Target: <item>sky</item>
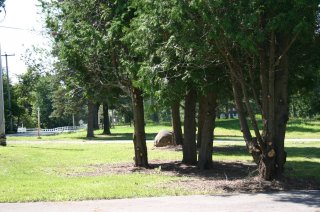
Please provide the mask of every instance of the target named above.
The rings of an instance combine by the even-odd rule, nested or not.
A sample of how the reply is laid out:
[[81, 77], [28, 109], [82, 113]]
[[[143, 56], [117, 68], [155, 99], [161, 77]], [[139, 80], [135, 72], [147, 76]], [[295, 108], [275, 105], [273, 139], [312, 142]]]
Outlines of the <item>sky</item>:
[[[25, 72], [27, 68], [22, 58], [25, 54], [27, 49], [31, 49], [32, 46], [41, 47], [45, 47], [49, 43], [47, 39], [42, 34], [43, 30], [40, 12], [41, 12], [40, 8], [35, 5], [39, 4], [37, 0], [5, 0], [6, 16], [4, 12], [0, 12], [0, 40], [2, 55], [6, 54], [15, 54], [15, 56], [8, 57], [8, 64], [9, 76], [13, 82], [17, 80], [16, 76]], [[5, 67], [5, 57], [2, 57], [2, 66]], [[11, 29], [13, 28], [21, 28], [19, 29]]]

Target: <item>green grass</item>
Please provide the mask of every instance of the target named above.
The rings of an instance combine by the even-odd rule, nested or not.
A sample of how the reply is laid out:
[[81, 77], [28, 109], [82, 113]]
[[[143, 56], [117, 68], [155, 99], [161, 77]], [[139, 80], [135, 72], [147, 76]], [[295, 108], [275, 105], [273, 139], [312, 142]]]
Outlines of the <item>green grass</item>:
[[[120, 144], [112, 144], [104, 142], [95, 144], [83, 142], [75, 143], [42, 143], [29, 144], [19, 143], [0, 148], [0, 202], [54, 201], [121, 198], [172, 195], [197, 194], [197, 191], [191, 191], [186, 188], [168, 187], [162, 185], [185, 179], [192, 179], [192, 176], [186, 177], [171, 176], [156, 172], [148, 174], [138, 173], [110, 173], [99, 169], [102, 165], [120, 163], [133, 163], [133, 147], [132, 143]], [[286, 147], [288, 154], [286, 169], [286, 175], [301, 180], [318, 179], [320, 171], [320, 142], [287, 142]], [[214, 144], [214, 152], [213, 157], [214, 161], [234, 161], [247, 162], [251, 160], [242, 142], [220, 142]], [[182, 151], [162, 150], [152, 148], [152, 144], [148, 144], [148, 153], [149, 161], [169, 160], [180, 161], [182, 157]], [[89, 173], [97, 173], [92, 175]]]
[[[152, 174], [148, 175], [140, 174], [114, 174], [104, 173], [100, 175], [95, 165], [104, 164], [128, 162], [132, 162], [133, 150], [132, 144], [53, 144], [55, 143], [45, 144], [24, 144], [10, 145], [4, 148], [0, 148], [0, 202], [49, 201], [91, 199], [120, 198], [129, 197], [170, 195], [181, 194], [186, 194], [186, 191], [170, 189], [156, 189], [159, 184], [178, 179], [175, 177], [171, 177], [159, 174], [158, 175]], [[150, 160], [157, 159], [168, 160], [176, 160], [180, 159], [180, 152], [170, 151], [166, 152], [157, 150], [152, 150], [150, 146], [149, 156]], [[95, 176], [80, 175], [83, 173], [94, 171], [99, 174]]]
[[[112, 135], [110, 136], [102, 135], [102, 130], [97, 130], [95, 133], [95, 138], [86, 139], [86, 131], [82, 131], [74, 133], [63, 133], [55, 135], [47, 136], [42, 136], [42, 140], [132, 140], [133, 127], [127, 126], [114, 126], [116, 127], [111, 129]], [[316, 121], [296, 119], [291, 119], [287, 126], [286, 138], [320, 138], [320, 121]], [[239, 123], [237, 119], [218, 119], [216, 123], [215, 134], [216, 139], [227, 140], [243, 140], [241, 131], [240, 130]], [[159, 131], [163, 129], [172, 130], [171, 126], [167, 124], [160, 124], [156, 125], [151, 123], [148, 123], [145, 128], [147, 140], [153, 140], [156, 135]], [[32, 137], [12, 136], [13, 137], [8, 137], [8, 141], [19, 140], [28, 140], [35, 141], [39, 140], [36, 136]]]
[[[92, 139], [98, 143], [87, 143], [86, 132], [82, 131], [75, 133], [64, 133], [52, 136], [43, 136], [40, 141], [48, 140], [50, 142], [41, 142], [35, 137], [8, 137], [8, 147], [0, 147], [0, 202], [54, 201], [94, 199], [101, 199], [135, 197], [195, 194], [199, 194], [195, 191], [191, 191], [186, 188], [168, 187], [162, 186], [184, 179], [189, 179], [193, 177], [182, 177], [166, 175], [160, 172], [147, 174], [139, 173], [107, 173], [98, 169], [101, 165], [119, 163], [133, 163], [133, 143], [108, 143], [108, 140], [131, 140], [133, 128], [128, 126], [116, 126], [112, 131], [112, 136], [101, 135], [101, 130], [95, 131], [96, 137]], [[286, 142], [285, 146], [288, 153], [285, 175], [295, 179], [303, 180], [314, 179], [319, 181], [320, 165], [320, 142]], [[247, 152], [243, 142], [236, 140], [242, 140], [241, 134], [237, 120], [218, 120], [216, 125], [215, 134], [218, 139], [233, 140], [236, 141], [214, 142], [213, 161], [231, 161], [250, 162], [251, 158]], [[320, 138], [320, 122], [315, 121], [291, 120], [288, 125], [287, 138]], [[152, 148], [152, 144], [148, 142], [148, 153], [149, 161], [180, 161], [182, 157], [182, 151], [159, 150]], [[146, 124], [147, 139], [153, 139], [156, 133], [162, 129], [171, 129], [170, 125], [160, 125]], [[14, 142], [15, 140], [30, 141], [32, 142]], [[93, 175], [84, 173], [98, 173]], [[60, 140], [65, 142], [54, 142]]]
[[[295, 119], [290, 119], [287, 125], [286, 138], [320, 138], [320, 121], [309, 120]], [[232, 140], [236, 140], [241, 139], [242, 141], [242, 133], [241, 133], [238, 120], [234, 119], [219, 119], [221, 120], [217, 120], [215, 131], [215, 133], [216, 137], [224, 139], [227, 138]], [[261, 125], [261, 120], [259, 123], [260, 127]], [[254, 134], [253, 132], [252, 130], [252, 134]]]

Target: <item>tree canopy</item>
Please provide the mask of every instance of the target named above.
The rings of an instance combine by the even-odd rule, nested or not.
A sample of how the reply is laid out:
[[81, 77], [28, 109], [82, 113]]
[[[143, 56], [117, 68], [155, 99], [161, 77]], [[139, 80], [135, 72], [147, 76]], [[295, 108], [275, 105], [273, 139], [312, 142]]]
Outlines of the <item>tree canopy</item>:
[[[259, 166], [259, 172], [264, 179], [271, 179], [282, 175], [286, 158], [284, 143], [287, 122], [289, 117], [289, 106], [294, 104], [293, 113], [304, 110], [309, 114], [316, 114], [319, 109], [317, 99], [319, 95], [319, 0], [306, 0], [298, 1], [284, 0], [279, 2], [269, 1], [227, 0], [197, 1], [115, 0], [63, 0], [41, 0], [43, 11], [46, 16], [46, 25], [55, 42], [52, 53], [58, 58], [56, 67], [60, 85], [55, 87], [54, 106], [56, 115], [72, 110], [78, 105], [70, 103], [71, 108], [63, 107], [64, 100], [61, 96], [72, 96], [85, 100], [73, 103], [87, 102], [89, 114], [93, 113], [93, 104], [116, 102], [118, 96], [126, 94], [132, 98], [132, 107], [134, 122], [134, 137], [135, 165], [148, 167], [148, 161], [145, 137], [144, 98], [148, 97], [158, 105], [170, 107], [179, 114], [180, 103], [184, 109], [184, 126], [183, 163], [196, 164], [202, 169], [211, 167], [215, 115], [218, 102], [228, 102], [232, 95], [238, 112], [240, 124], [247, 147], [254, 160]], [[196, 124], [200, 151], [197, 158], [196, 140]], [[261, 127], [256, 117], [259, 113], [263, 119]], [[306, 108], [307, 102], [316, 102], [310, 108]]]

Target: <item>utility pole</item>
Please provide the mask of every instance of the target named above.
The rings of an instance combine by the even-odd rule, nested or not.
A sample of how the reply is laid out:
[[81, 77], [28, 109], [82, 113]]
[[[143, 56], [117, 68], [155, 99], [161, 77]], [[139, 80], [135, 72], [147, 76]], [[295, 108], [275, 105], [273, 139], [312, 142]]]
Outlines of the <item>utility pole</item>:
[[[6, 142], [5, 127], [5, 123], [4, 106], [3, 83], [2, 63], [1, 56], [0, 58], [0, 146], [6, 146]], [[1, 45], [0, 47], [0, 56], [1, 54]]]
[[6, 69], [7, 83], [7, 87], [8, 103], [9, 110], [10, 126], [10, 132], [13, 132], [13, 125], [12, 108], [11, 102], [10, 85], [10, 81], [8, 67], [8, 57], [11, 56], [15, 56], [15, 54], [8, 55], [6, 52], [4, 55], [0, 55], [3, 56], [4, 56], [6, 61]]

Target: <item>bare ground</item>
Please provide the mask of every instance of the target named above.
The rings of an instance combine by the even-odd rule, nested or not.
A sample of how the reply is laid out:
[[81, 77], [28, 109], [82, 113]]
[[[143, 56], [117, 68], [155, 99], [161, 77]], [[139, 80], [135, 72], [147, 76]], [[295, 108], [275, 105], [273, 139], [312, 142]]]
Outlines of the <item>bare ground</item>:
[[[128, 174], [132, 173], [155, 174], [160, 174], [181, 177], [178, 181], [173, 181], [169, 183], [159, 185], [160, 188], [181, 188], [198, 193], [237, 192], [251, 192], [274, 191], [279, 191], [296, 189], [300, 190], [305, 189], [320, 189], [320, 181], [315, 179], [293, 179], [286, 177], [280, 180], [266, 181], [260, 179], [258, 175], [256, 163], [246, 163], [238, 161], [217, 161], [213, 163], [213, 168], [209, 170], [200, 170], [195, 166], [191, 166], [183, 164], [179, 161], [151, 160], [149, 169], [134, 167], [133, 163], [100, 164], [95, 164], [88, 167], [90, 171], [71, 173], [68, 175], [75, 176], [96, 176], [114, 174]], [[178, 151], [180, 150], [174, 147], [161, 147], [164, 149], [168, 150], [168, 148], [173, 151]]]

